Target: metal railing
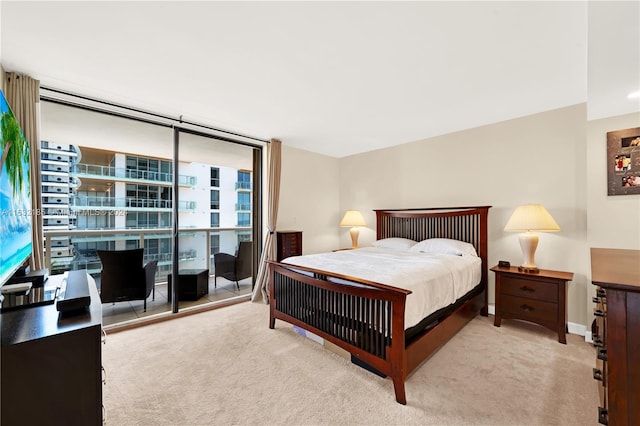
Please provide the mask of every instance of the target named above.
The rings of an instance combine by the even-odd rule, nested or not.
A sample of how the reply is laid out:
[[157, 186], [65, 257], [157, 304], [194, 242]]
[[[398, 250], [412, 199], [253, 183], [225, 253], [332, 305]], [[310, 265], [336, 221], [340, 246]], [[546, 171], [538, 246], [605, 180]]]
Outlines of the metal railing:
[[[89, 177], [108, 177], [133, 180], [140, 180], [170, 184], [172, 184], [173, 174], [168, 172], [164, 172], [122, 168], [117, 168], [113, 166], [81, 163], [74, 165], [71, 169], [71, 174], [76, 174]], [[178, 175], [178, 184], [182, 186], [195, 186], [197, 182], [197, 176], [182, 175]]]
[[251, 203], [236, 203], [235, 206], [235, 210], [238, 211], [251, 211]]
[[[172, 228], [147, 228], [143, 229], [110, 229], [88, 230], [50, 230], [44, 232], [44, 239], [45, 247], [53, 247], [53, 239], [68, 238], [71, 244], [76, 243], [119, 241], [126, 241], [137, 240], [139, 248], [145, 248], [145, 239], [172, 238]], [[251, 231], [252, 227], [235, 227], [231, 228], [184, 228], [179, 230], [179, 234], [188, 234], [205, 233], [205, 253], [200, 257], [205, 258], [206, 268], [212, 271], [211, 240], [211, 235], [226, 232], [244, 232]], [[81, 257], [73, 260], [76, 269], [94, 270], [96, 260], [93, 256]], [[172, 264], [172, 253], [146, 254], [144, 260], [157, 260], [161, 263]], [[187, 260], [193, 260], [198, 258], [198, 250], [190, 249], [178, 253], [178, 262], [183, 262]], [[45, 264], [47, 268], [52, 268], [52, 250], [45, 250]], [[98, 264], [96, 273], [101, 268]]]
[[235, 185], [235, 189], [238, 190], [249, 190], [249, 192], [252, 188], [251, 182], [247, 182], [237, 181]]
[[[158, 209], [172, 209], [173, 204], [172, 200], [136, 198], [94, 197], [79, 196], [70, 197], [69, 204], [71, 208], [84, 208], [88, 207], [95, 208], [112, 208], [116, 207], [129, 208]], [[197, 202], [193, 201], [187, 201], [183, 200], [178, 202], [179, 210], [187, 211], [191, 211], [195, 210], [197, 206]]]

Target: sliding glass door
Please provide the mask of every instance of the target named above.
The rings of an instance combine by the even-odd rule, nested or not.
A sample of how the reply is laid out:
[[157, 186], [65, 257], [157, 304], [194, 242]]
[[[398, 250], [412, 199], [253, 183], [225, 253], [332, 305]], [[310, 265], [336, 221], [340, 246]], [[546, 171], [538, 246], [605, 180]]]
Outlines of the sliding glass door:
[[[98, 254], [100, 250], [144, 249], [144, 262], [157, 261], [154, 285], [144, 307], [144, 295], [119, 302], [103, 304], [104, 325], [108, 325], [248, 295], [252, 290], [255, 267], [260, 238], [260, 206], [256, 199], [259, 195], [261, 147], [213, 137], [208, 133], [176, 126], [166, 120], [159, 122], [93, 108], [73, 106], [65, 102], [43, 101], [41, 105], [41, 174], [43, 226], [46, 262], [52, 274], [83, 268], [93, 276], [100, 288], [102, 265]], [[225, 253], [236, 258], [242, 241], [251, 244], [250, 255], [234, 265], [233, 273], [216, 276], [216, 254]], [[243, 267], [241, 274], [235, 271], [241, 262]]]
[[260, 153], [255, 147], [219, 140], [205, 133], [177, 128], [176, 135], [179, 173], [195, 177], [190, 182], [179, 182], [178, 193], [179, 205], [188, 205], [192, 209], [177, 212], [178, 232], [177, 242], [179, 261], [177, 265], [178, 271], [178, 304], [180, 309], [199, 305], [206, 301], [214, 302], [250, 295], [253, 288], [256, 259], [254, 252], [254, 243], [259, 224], [252, 221], [256, 207], [253, 203], [254, 191], [259, 193], [259, 187], [254, 189], [254, 177], [260, 174], [260, 170], [254, 170], [254, 156]]

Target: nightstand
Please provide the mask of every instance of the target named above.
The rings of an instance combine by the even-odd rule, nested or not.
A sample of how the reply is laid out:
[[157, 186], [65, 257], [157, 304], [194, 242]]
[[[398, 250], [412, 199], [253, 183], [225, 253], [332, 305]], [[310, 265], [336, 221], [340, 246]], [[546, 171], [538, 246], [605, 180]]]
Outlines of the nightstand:
[[559, 342], [566, 344], [567, 321], [567, 282], [572, 280], [574, 274], [569, 272], [546, 270], [540, 269], [538, 273], [527, 273], [518, 271], [517, 267], [503, 267], [495, 266], [491, 269], [495, 274], [495, 316], [494, 325], [500, 327], [502, 319], [517, 319], [529, 321], [546, 327], [557, 332]]

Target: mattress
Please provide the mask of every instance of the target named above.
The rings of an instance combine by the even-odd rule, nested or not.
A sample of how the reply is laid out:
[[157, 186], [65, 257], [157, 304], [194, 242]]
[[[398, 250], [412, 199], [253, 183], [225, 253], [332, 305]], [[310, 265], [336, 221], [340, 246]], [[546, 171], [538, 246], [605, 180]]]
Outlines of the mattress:
[[[291, 257], [284, 259], [281, 263], [312, 268], [338, 274], [351, 276], [412, 291], [406, 298], [405, 313], [405, 329], [415, 326], [424, 318], [436, 311], [452, 304], [474, 288], [481, 281], [481, 259], [476, 256], [462, 256], [438, 253], [418, 253], [374, 247], [366, 247], [358, 249]], [[348, 285], [354, 285], [348, 281], [333, 279]]]

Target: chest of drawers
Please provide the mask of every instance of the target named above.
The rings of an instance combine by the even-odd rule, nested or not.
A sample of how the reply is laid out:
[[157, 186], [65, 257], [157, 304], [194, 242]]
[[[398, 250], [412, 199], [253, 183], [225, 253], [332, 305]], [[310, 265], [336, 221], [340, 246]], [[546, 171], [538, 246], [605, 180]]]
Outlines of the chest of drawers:
[[598, 410], [598, 421], [602, 424], [627, 426], [640, 424], [640, 347], [640, 250], [605, 249], [591, 248], [591, 259], [592, 282], [596, 287], [594, 313], [595, 319], [592, 326], [593, 340], [597, 350], [593, 377], [597, 381], [600, 398]]
[[276, 254], [276, 260], [279, 261], [291, 256], [297, 256], [302, 255], [302, 231], [277, 231], [276, 234], [277, 247]]

